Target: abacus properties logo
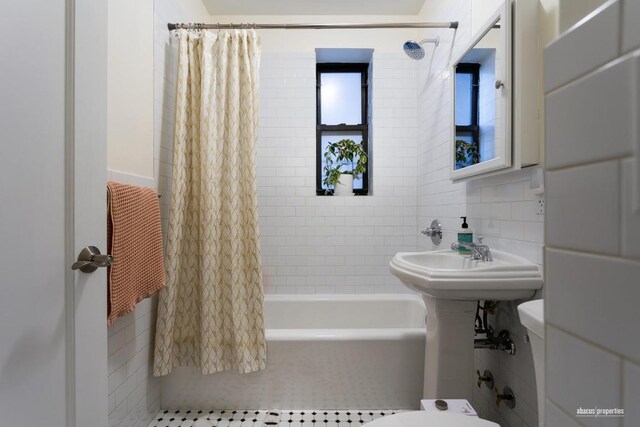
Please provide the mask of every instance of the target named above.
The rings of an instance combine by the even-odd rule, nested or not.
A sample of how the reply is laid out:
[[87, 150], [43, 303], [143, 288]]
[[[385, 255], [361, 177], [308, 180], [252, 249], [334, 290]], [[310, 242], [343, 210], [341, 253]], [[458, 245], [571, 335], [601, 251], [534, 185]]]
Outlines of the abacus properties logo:
[[597, 406], [592, 408], [585, 408], [579, 407], [576, 411], [576, 417], [590, 417], [594, 418], [603, 417], [624, 417], [624, 408], [598, 408]]

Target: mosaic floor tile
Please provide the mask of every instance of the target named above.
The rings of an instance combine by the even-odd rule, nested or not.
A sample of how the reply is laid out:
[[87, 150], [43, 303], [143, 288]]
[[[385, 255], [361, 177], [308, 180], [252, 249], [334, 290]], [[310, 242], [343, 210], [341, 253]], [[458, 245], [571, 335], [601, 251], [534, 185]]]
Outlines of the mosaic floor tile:
[[266, 427], [270, 426], [287, 427], [349, 427], [358, 426], [386, 415], [391, 415], [402, 411], [392, 410], [308, 410], [213, 410], [209, 411], [201, 410], [167, 410], [161, 411], [148, 427]]

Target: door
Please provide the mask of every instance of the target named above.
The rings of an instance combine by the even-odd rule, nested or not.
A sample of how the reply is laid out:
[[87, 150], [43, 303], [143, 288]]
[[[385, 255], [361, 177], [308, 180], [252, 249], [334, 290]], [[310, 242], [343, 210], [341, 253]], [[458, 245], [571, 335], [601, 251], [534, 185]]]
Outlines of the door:
[[10, 426], [107, 426], [106, 270], [102, 268], [91, 274], [71, 271], [70, 267], [83, 246], [93, 245], [106, 249], [106, 2], [91, 0], [10, 0], [3, 3], [3, 16], [9, 17], [0, 26], [0, 100], [0, 319], [0, 424]]

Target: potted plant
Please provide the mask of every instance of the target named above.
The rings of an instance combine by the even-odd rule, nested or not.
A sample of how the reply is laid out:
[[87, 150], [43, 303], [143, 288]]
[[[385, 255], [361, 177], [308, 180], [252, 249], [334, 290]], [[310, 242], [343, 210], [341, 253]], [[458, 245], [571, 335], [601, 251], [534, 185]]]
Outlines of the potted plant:
[[343, 140], [328, 144], [326, 152], [324, 154], [326, 165], [324, 169], [325, 175], [323, 182], [326, 186], [334, 188], [334, 195], [341, 196], [353, 196], [353, 180], [367, 171], [367, 155], [363, 148], [362, 144], [349, 139], [341, 139]]
[[463, 140], [455, 140], [456, 146], [456, 169], [458, 169], [469, 166], [479, 163], [479, 157], [480, 157], [478, 144], [469, 143]]

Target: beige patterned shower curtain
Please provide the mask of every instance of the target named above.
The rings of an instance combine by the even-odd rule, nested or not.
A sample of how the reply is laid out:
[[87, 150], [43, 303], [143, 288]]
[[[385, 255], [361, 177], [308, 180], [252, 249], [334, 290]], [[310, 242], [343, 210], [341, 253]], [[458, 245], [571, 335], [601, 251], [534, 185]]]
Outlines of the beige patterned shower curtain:
[[258, 73], [260, 58], [260, 40], [254, 31], [194, 31], [178, 30], [179, 54], [175, 124], [171, 210], [167, 238], [166, 261], [166, 286], [160, 294], [154, 354], [154, 376], [166, 375], [176, 366], [195, 366], [203, 375], [233, 369], [245, 374], [265, 368], [266, 354], [263, 314], [263, 295], [259, 244], [255, 165], [256, 138], [258, 115]]

